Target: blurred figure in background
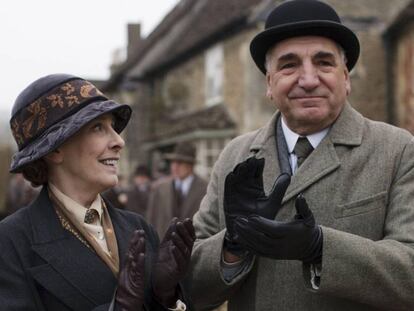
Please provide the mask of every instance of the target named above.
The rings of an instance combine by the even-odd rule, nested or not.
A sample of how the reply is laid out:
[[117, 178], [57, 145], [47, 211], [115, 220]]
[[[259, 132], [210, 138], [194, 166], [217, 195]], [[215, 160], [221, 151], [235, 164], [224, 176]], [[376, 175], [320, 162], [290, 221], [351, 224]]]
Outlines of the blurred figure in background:
[[119, 180], [118, 184], [102, 193], [102, 196], [110, 202], [115, 207], [121, 209], [125, 209], [128, 201], [128, 196], [127, 194], [128, 190], [128, 186], [126, 182], [126, 180], [123, 175], [118, 175], [118, 180]]
[[195, 213], [199, 208], [200, 203], [206, 192], [207, 182], [199, 176], [194, 173], [193, 169], [196, 158], [196, 149], [191, 143], [185, 142], [176, 145], [172, 153], [166, 154], [165, 159], [170, 161], [170, 169], [171, 177], [161, 179], [154, 184], [150, 194], [147, 211], [147, 219], [155, 228], [159, 234], [163, 234], [167, 228], [171, 217], [188, 218], [192, 218]]
[[148, 201], [151, 185], [151, 178], [148, 167], [144, 165], [140, 165], [134, 170], [134, 175], [132, 180], [132, 184], [127, 194], [127, 198], [126, 209], [140, 214], [142, 215], [146, 215]]
[[25, 206], [32, 202], [39, 192], [39, 190], [35, 188], [25, 179], [21, 173], [19, 173], [11, 176], [8, 189], [7, 188], [6, 201], [6, 211], [7, 215], [12, 214], [20, 208]]

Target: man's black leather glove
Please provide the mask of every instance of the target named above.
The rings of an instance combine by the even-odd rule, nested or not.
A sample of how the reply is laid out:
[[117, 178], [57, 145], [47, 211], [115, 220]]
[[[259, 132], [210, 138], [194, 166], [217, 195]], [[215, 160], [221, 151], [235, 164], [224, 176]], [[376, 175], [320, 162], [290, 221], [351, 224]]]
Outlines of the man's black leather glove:
[[264, 192], [262, 176], [265, 160], [252, 157], [239, 164], [226, 176], [224, 192], [224, 211], [227, 230], [225, 236], [225, 246], [228, 251], [236, 255], [240, 256], [246, 251], [243, 247], [235, 241], [234, 220], [239, 216], [247, 217], [250, 215], [258, 215], [268, 219], [274, 219], [281, 206], [282, 199], [290, 183], [290, 175], [284, 173], [278, 177], [269, 196], [266, 196]]
[[258, 255], [275, 259], [292, 260], [300, 260], [306, 263], [316, 264], [321, 262], [322, 256], [322, 247], [323, 241], [321, 228], [316, 223], [312, 212], [309, 208], [304, 196], [300, 195], [295, 201], [295, 205], [297, 213], [292, 221], [288, 222], [283, 222], [271, 220], [258, 216], [253, 215], [245, 218], [239, 217], [235, 222], [235, 230], [237, 234], [237, 241], [253, 253]]
[[153, 267], [152, 285], [154, 293], [160, 303], [165, 307], [169, 308], [174, 307], [178, 298], [177, 287], [178, 283], [183, 279], [189, 267], [192, 249], [195, 239], [195, 231], [191, 219], [188, 218], [181, 222], [175, 217], [171, 222], [163, 239], [160, 244], [159, 249]]
[[117, 291], [115, 297], [115, 310], [130, 311], [138, 311], [142, 310], [144, 302], [144, 282], [145, 260], [145, 234], [143, 230], [136, 230], [132, 237], [126, 257], [125, 265], [119, 274]]

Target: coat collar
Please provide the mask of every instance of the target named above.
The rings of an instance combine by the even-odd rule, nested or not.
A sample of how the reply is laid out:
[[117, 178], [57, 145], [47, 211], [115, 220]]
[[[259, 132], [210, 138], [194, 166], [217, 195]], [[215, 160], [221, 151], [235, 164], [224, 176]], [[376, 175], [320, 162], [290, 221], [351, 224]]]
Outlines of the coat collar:
[[[333, 125], [328, 135], [330, 136], [331, 140], [334, 144], [354, 146], [360, 145], [362, 141], [364, 117], [354, 109], [353, 109], [348, 102], [344, 107], [338, 118]], [[275, 124], [280, 115], [278, 110], [267, 123], [264, 127], [261, 128], [251, 144], [250, 149], [251, 152], [262, 150], [263, 151], [267, 149], [268, 141], [275, 138]]]
[[[33, 236], [32, 250], [36, 253], [44, 260], [46, 264], [30, 268], [33, 277], [43, 286], [66, 304], [74, 309], [87, 309], [106, 302], [107, 298], [111, 296], [116, 284], [116, 280], [111, 271], [97, 255], [83, 244], [72, 234], [63, 228], [56, 214], [48, 195], [47, 188], [44, 187], [35, 202], [31, 205], [30, 212], [31, 228]], [[120, 228], [114, 225], [115, 232]], [[95, 286], [98, 284], [108, 284], [104, 286]], [[96, 278], [99, 278], [101, 282], [96, 282]], [[119, 249], [120, 253], [123, 253], [122, 249]]]
[[[285, 202], [296, 196], [314, 183], [338, 168], [340, 165], [340, 161], [335, 146], [339, 145], [354, 146], [358, 146], [362, 143], [363, 134], [364, 118], [347, 103], [344, 107], [338, 118], [332, 126], [329, 133], [292, 177], [291, 183], [286, 193], [283, 201]], [[276, 121], [280, 115], [280, 112], [276, 112], [268, 123], [262, 128], [258, 132], [250, 146], [250, 152], [258, 158], [265, 158], [265, 166], [263, 176], [264, 189], [267, 194], [271, 191], [274, 182], [280, 171], [275, 140], [275, 127]]]

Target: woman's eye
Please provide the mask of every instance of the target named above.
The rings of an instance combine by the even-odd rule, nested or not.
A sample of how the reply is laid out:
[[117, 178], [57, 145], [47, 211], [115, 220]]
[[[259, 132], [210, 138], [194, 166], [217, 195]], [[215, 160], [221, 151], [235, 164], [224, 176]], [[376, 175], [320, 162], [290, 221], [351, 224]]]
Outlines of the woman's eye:
[[93, 125], [92, 129], [95, 131], [99, 131], [102, 130], [103, 127], [101, 123], [96, 123], [98, 124]]

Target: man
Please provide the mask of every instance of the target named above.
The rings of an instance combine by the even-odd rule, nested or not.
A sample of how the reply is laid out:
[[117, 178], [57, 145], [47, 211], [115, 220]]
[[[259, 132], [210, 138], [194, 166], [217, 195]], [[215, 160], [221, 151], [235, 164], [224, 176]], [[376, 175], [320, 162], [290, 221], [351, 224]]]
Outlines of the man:
[[351, 88], [349, 74], [359, 56], [359, 43], [354, 33], [342, 24], [335, 11], [330, 6], [318, 1], [295, 0], [285, 2], [271, 12], [266, 22], [265, 30], [257, 35], [251, 43], [251, 54], [259, 69], [266, 75], [267, 95], [279, 110], [263, 128], [236, 138], [225, 148], [215, 166], [207, 192], [199, 211], [194, 217], [197, 238], [192, 257], [192, 272], [189, 279], [192, 283], [193, 295], [197, 310], [208, 310], [225, 300], [229, 299], [229, 310], [414, 310], [414, 145], [412, 136], [406, 131], [378, 122], [368, 120], [353, 109], [347, 101]]
[[24, 179], [23, 174], [16, 174], [11, 176], [9, 185], [7, 190], [5, 203], [7, 214], [8, 215], [12, 214], [22, 207], [26, 206], [33, 201], [38, 194], [38, 189], [32, 187], [28, 181]]
[[137, 213], [145, 217], [149, 194], [150, 193], [151, 181], [149, 170], [145, 165], [139, 165], [135, 170], [132, 182], [132, 188], [128, 191], [127, 198], [126, 209]]
[[201, 200], [205, 194], [207, 183], [193, 171], [196, 158], [196, 150], [193, 144], [187, 142], [185, 143], [178, 143], [175, 147], [172, 153], [166, 154], [165, 159], [170, 161], [170, 168], [171, 178], [164, 178], [159, 181], [155, 182], [154, 186], [150, 194], [147, 210], [147, 221], [152, 224], [159, 233], [164, 233], [168, 226], [171, 217], [187, 217], [192, 218], [195, 213], [199, 208]]

